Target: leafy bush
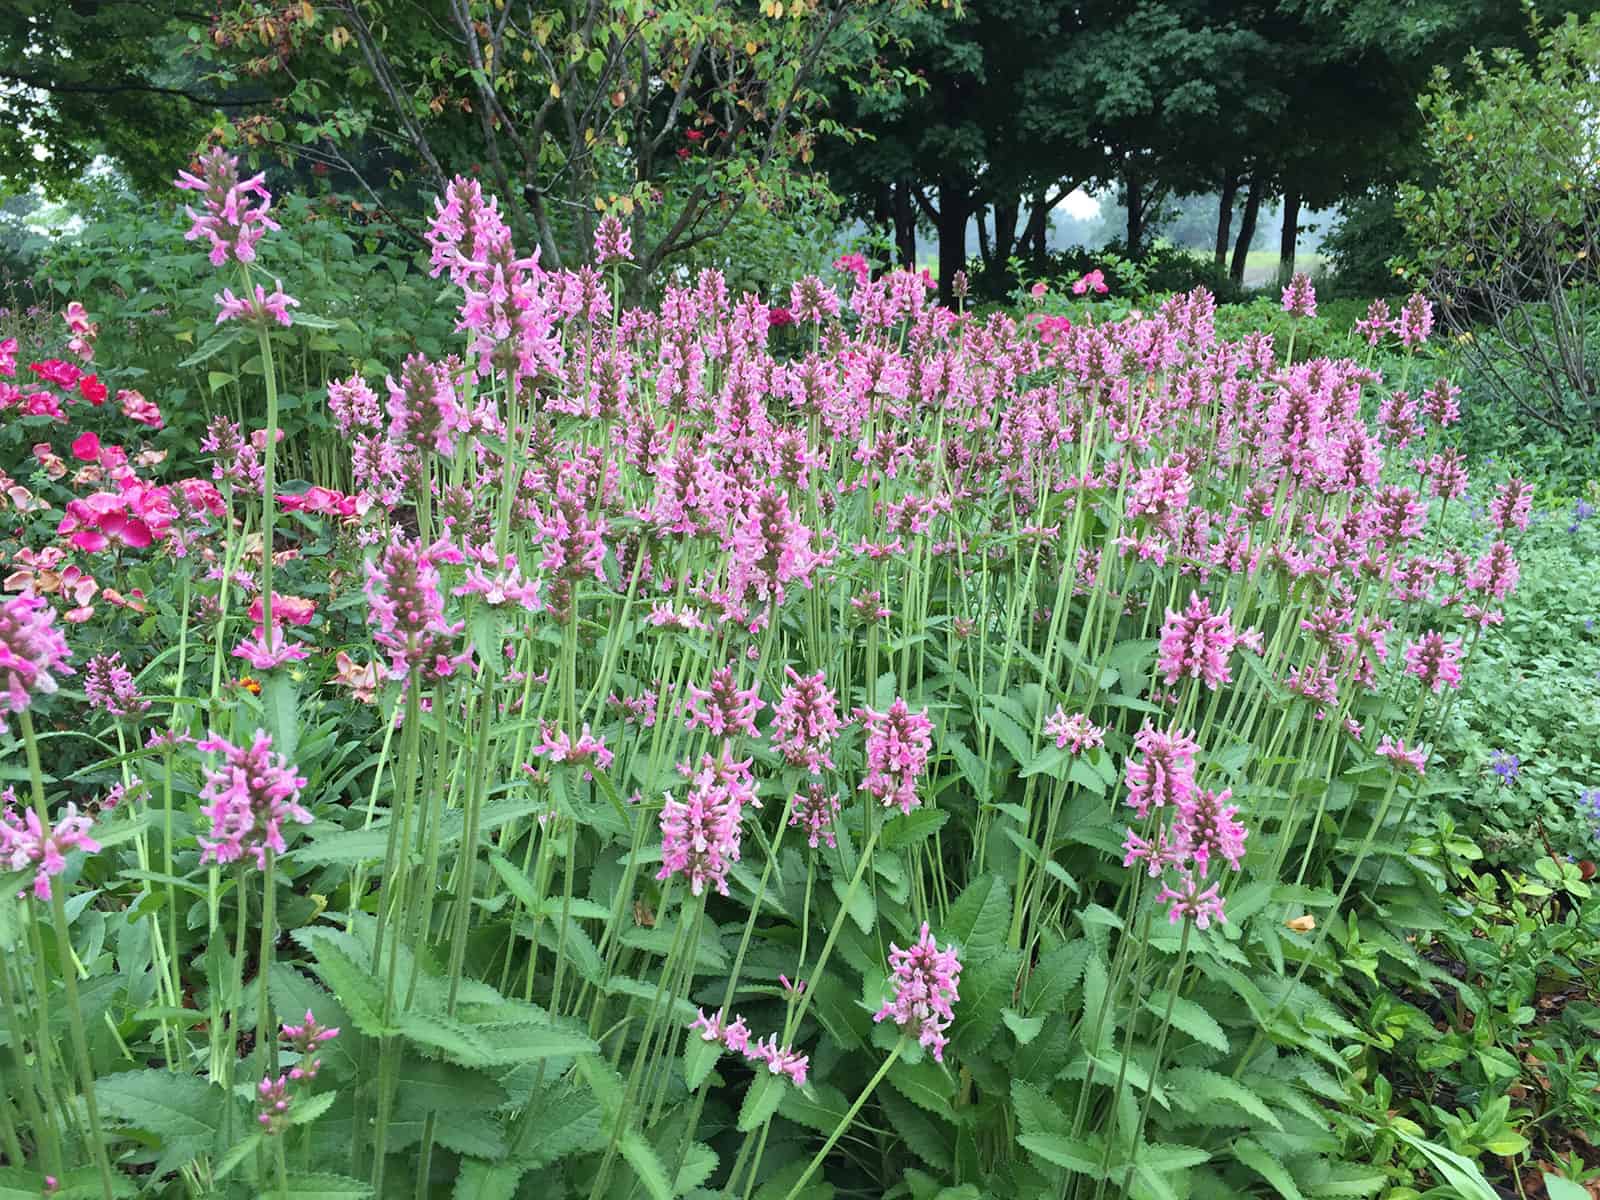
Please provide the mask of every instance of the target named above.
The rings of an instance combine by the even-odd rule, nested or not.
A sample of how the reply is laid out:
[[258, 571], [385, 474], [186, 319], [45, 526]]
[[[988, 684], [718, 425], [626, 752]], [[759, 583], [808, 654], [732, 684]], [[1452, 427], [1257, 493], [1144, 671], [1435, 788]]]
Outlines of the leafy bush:
[[[10, 1191], [156, 1195], [614, 1197], [1047, 1197], [1491, 1193], [1482, 1167], [1522, 1135], [1491, 1105], [1485, 1131], [1401, 1115], [1359, 1059], [1366, 1035], [1343, 1009], [1379, 946], [1406, 979], [1438, 980], [1411, 933], [1447, 924], [1447, 878], [1410, 843], [1437, 833], [1438, 737], [1512, 580], [1503, 536], [1522, 522], [1515, 494], [1470, 529], [1447, 521], [1462, 474], [1445, 445], [1448, 405], [1409, 408], [1354, 359], [1304, 358], [1318, 327], [1218, 342], [1213, 297], [1198, 290], [1132, 316], [1087, 286], [1075, 322], [961, 317], [929, 304], [922, 279], [841, 259], [841, 275], [799, 280], [782, 315], [709, 271], [650, 310], [616, 311], [626, 231], [601, 228], [598, 269], [545, 274], [528, 266], [475, 186], [453, 183], [431, 238], [455, 313], [384, 312], [401, 328], [460, 323], [457, 354], [377, 364], [329, 384], [326, 418], [348, 458], [307, 457], [313, 486], [283, 484], [278, 433], [285, 412], [309, 410], [304, 337], [367, 336], [342, 296], [320, 312], [285, 264], [319, 262], [265, 232], [258, 185], [223, 209], [236, 164], [210, 158], [198, 228], [239, 279], [219, 328], [260, 365], [226, 386], [251, 402], [211, 416], [202, 447], [174, 439], [162, 484], [146, 445], [157, 405], [121, 386], [103, 314], [68, 307], [69, 345], [2, 392], [9, 424], [34, 457], [5, 488], [11, 596], [0, 610], [9, 791], [0, 822], [0, 1148]], [[366, 379], [393, 377], [386, 405]]]
[[1329, 290], [1339, 295], [1367, 298], [1393, 294], [1399, 284], [1393, 263], [1408, 257], [1411, 249], [1406, 230], [1395, 211], [1397, 195], [1393, 188], [1379, 188], [1341, 204], [1338, 218], [1324, 236], [1321, 249], [1331, 269], [1331, 276], [1325, 281]]
[[[1600, 14], [1583, 21], [1573, 16], [1540, 34], [1537, 56], [1531, 60], [1509, 49], [1469, 59], [1472, 92], [1464, 96], [1440, 70], [1434, 89], [1421, 100], [1427, 121], [1426, 146], [1436, 183], [1402, 188], [1400, 216], [1416, 249], [1413, 272], [1440, 300], [1443, 317], [1476, 372], [1496, 380], [1527, 420], [1588, 438], [1600, 425], [1600, 367], [1594, 340], [1595, 261], [1600, 239], [1594, 195], [1600, 186], [1600, 160], [1594, 153], [1592, 115], [1600, 105]], [[1479, 326], [1489, 326], [1495, 336], [1480, 336]]]

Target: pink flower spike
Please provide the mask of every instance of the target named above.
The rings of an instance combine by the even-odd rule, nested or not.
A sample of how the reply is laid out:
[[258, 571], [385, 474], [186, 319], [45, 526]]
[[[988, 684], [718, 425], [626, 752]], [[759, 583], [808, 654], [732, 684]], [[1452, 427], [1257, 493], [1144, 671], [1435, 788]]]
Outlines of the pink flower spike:
[[878, 1023], [888, 1018], [930, 1050], [935, 1060], [941, 1062], [947, 1041], [945, 1034], [953, 1020], [953, 1005], [959, 1000], [958, 987], [962, 966], [954, 946], [940, 950], [925, 921], [916, 942], [903, 951], [891, 942], [889, 957], [894, 995], [873, 1017]]

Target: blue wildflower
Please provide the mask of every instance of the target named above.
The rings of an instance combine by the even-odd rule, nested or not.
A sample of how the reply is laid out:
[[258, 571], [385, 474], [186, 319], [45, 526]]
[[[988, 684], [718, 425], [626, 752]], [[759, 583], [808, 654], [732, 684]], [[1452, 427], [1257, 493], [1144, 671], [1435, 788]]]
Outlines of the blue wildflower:
[[1516, 782], [1520, 774], [1520, 757], [1503, 750], [1497, 749], [1490, 756], [1490, 766], [1494, 773], [1499, 776], [1503, 785], [1509, 785]]

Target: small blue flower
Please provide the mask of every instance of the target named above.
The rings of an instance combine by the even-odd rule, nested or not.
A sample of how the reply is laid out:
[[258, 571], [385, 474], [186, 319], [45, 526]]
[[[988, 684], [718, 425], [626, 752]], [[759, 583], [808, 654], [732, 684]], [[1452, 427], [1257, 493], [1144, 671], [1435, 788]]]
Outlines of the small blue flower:
[[1490, 766], [1494, 773], [1499, 776], [1503, 785], [1509, 785], [1515, 782], [1519, 776], [1521, 766], [1519, 757], [1506, 751], [1497, 749], [1490, 756]]

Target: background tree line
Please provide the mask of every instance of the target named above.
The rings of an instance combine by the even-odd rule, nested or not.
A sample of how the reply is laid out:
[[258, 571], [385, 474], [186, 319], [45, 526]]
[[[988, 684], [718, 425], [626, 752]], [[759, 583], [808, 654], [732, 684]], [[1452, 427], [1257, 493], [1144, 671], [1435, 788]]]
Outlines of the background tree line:
[[1139, 258], [1175, 197], [1214, 196], [1213, 277], [1240, 282], [1264, 210], [1281, 210], [1280, 271], [1294, 269], [1303, 213], [1343, 203], [1357, 220], [1384, 220], [1395, 188], [1423, 170], [1421, 94], [1436, 66], [1459, 67], [1471, 49], [1528, 45], [1533, 22], [1574, 7], [1574, 0], [1521, 5], [1503, 0], [1138, 0], [758, 0], [249, 0], [208, 10], [181, 0], [15, 0], [0, 13], [0, 174], [12, 194], [35, 189], [90, 205], [111, 185], [89, 165], [110, 160], [119, 184], [146, 198], [163, 194], [174, 168], [208, 139], [242, 146], [300, 190], [340, 195], [345, 216], [419, 245], [430, 199], [455, 172], [475, 174], [499, 197], [522, 240], [557, 265], [584, 259], [599, 213], [615, 210], [631, 222], [643, 280], [720, 245], [748, 251], [747, 222], [764, 215], [790, 227], [842, 218], [864, 222], [903, 264], [935, 255], [945, 296], [976, 232], [980, 275], [1005, 280], [1013, 259], [1044, 267], [1052, 214], [1076, 188], [1115, 192], [1126, 220], [1115, 250]]

